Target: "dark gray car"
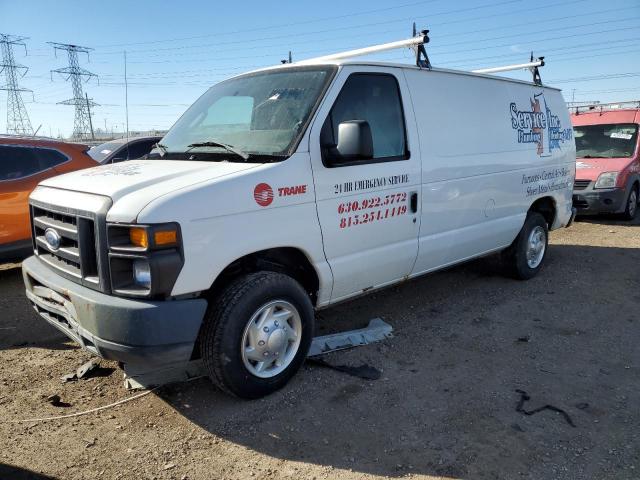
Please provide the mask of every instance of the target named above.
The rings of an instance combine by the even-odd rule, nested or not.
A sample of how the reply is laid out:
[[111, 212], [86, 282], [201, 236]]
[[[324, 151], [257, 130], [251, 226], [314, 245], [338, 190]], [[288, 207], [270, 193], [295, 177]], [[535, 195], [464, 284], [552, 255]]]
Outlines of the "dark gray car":
[[149, 153], [155, 144], [161, 140], [162, 136], [147, 136], [145, 137], [130, 137], [127, 142], [127, 138], [116, 139], [91, 148], [88, 153], [92, 158], [101, 164], [115, 163], [140, 158]]

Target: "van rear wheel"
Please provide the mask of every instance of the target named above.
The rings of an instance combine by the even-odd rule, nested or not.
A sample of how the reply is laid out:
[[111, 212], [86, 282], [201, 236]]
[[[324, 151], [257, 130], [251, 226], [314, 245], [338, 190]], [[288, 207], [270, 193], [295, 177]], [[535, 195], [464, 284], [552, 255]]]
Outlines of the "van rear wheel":
[[546, 220], [540, 213], [534, 212], [530, 212], [527, 217], [523, 226], [519, 234], [510, 247], [503, 252], [503, 260], [511, 276], [518, 279], [525, 280], [529, 279], [535, 276], [542, 267], [545, 259], [548, 247], [548, 226]]
[[314, 310], [308, 295], [299, 283], [290, 277], [280, 273], [264, 271], [239, 277], [226, 287], [209, 308], [201, 336], [200, 347], [204, 364], [211, 379], [217, 387], [229, 394], [248, 399], [263, 397], [283, 387], [300, 368], [308, 352], [313, 334]]

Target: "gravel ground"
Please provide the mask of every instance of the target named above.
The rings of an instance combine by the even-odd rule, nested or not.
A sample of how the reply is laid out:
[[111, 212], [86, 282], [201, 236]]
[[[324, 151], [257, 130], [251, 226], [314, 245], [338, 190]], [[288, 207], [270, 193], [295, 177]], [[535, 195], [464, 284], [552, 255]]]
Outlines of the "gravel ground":
[[[382, 343], [326, 356], [330, 363], [357, 366], [365, 363], [384, 371], [381, 380], [368, 381], [308, 364], [284, 390], [260, 401], [236, 401], [217, 392], [206, 379], [164, 387], [144, 397], [98, 413], [58, 421], [15, 423], [9, 421], [79, 412], [135, 395], [123, 388], [122, 375], [115, 364], [103, 360], [97, 377], [62, 385], [59, 378], [90, 358], [37, 317], [24, 298], [19, 269], [9, 264], [0, 268], [0, 478], [113, 479], [286, 479], [436, 478], [461, 479], [639, 479], [640, 469], [640, 220], [633, 224], [601, 219], [577, 222], [572, 228], [552, 233], [549, 259], [541, 275], [526, 283], [503, 278], [496, 256], [490, 257], [419, 279], [319, 313], [318, 322], [321, 333], [364, 326], [372, 317], [381, 317], [394, 326], [395, 337]], [[523, 406], [527, 411], [549, 404], [566, 411], [574, 427], [558, 411], [544, 410], [530, 416], [517, 411], [520, 388], [532, 397]], [[53, 407], [45, 398], [56, 393], [67, 406]]]

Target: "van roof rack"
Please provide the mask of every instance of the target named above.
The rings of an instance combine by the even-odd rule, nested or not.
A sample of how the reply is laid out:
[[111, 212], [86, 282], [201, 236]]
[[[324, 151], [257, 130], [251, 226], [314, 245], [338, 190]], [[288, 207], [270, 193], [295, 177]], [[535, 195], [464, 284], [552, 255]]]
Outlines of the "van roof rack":
[[534, 58], [533, 53], [531, 51], [530, 61], [527, 63], [496, 67], [487, 68], [472, 70], [473, 73], [489, 74], [523, 69], [528, 70], [533, 74], [533, 83], [537, 85], [542, 85], [541, 77], [539, 71], [539, 67], [545, 66], [544, 57], [540, 57]]
[[424, 46], [429, 40], [428, 34], [429, 30], [423, 30], [417, 33], [415, 23], [413, 24], [413, 36], [408, 39], [351, 50], [313, 58], [301, 61], [296, 63], [302, 64], [344, 59], [358, 57], [371, 54], [408, 47], [414, 49], [416, 53], [416, 66], [422, 68], [431, 69], [431, 65]]
[[568, 104], [569, 108], [576, 114], [598, 111], [598, 112], [602, 113], [606, 111], [611, 111], [629, 109], [640, 109], [640, 99], [635, 101], [630, 101], [606, 103], [599, 103], [599, 102], [575, 104], [570, 102]]
[[[416, 56], [415, 63], [417, 67], [430, 70], [432, 67], [424, 45], [430, 41], [428, 34], [430, 30], [422, 30], [418, 32], [415, 23], [413, 23], [413, 36], [408, 39], [356, 49], [308, 59], [297, 62], [299, 64], [314, 63], [324, 61], [338, 60], [363, 56], [381, 52], [403, 48], [410, 48], [414, 50]], [[534, 58], [532, 51], [529, 63], [479, 69], [470, 71], [473, 73], [487, 74], [510, 71], [525, 69], [531, 71], [533, 78], [533, 82], [537, 85], [542, 85], [539, 68], [545, 65], [544, 57], [540, 57]], [[291, 63], [291, 56], [288, 61], [283, 60], [282, 63]]]

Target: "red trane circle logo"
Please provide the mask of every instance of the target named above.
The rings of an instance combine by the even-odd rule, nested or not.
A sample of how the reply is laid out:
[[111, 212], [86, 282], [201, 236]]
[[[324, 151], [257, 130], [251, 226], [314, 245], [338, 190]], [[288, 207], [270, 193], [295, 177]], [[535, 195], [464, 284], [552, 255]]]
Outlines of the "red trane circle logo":
[[257, 204], [263, 207], [265, 207], [271, 204], [273, 200], [274, 194], [272, 188], [267, 183], [261, 183], [255, 186], [254, 193], [254, 198]]

